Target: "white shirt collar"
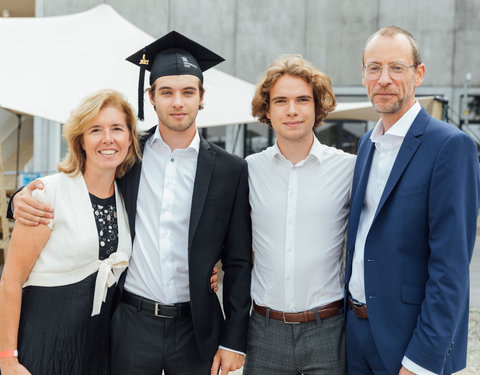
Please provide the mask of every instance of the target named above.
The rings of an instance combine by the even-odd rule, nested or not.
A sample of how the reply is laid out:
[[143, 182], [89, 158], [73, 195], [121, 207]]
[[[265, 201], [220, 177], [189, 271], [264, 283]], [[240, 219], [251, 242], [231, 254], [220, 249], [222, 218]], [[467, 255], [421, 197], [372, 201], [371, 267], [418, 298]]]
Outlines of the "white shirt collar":
[[[323, 152], [322, 145], [316, 137], [317, 136], [313, 135], [313, 143], [307, 157], [303, 160], [296, 164], [296, 166], [300, 166], [306, 162], [311, 156], [316, 158], [320, 163], [323, 158]], [[270, 155], [274, 162], [283, 161], [292, 164], [281, 152], [278, 146], [277, 140], [275, 143], [270, 149]]]
[[[170, 147], [166, 144], [161, 136], [159, 129], [159, 127], [157, 126], [153, 135], [149, 138], [147, 142], [148, 146], [151, 146], [154, 142], [158, 142], [161, 146], [162, 148], [166, 148], [170, 153], [171, 151]], [[198, 132], [196, 128], [195, 133], [195, 134], [192, 140], [187, 148], [183, 149], [184, 150], [192, 150], [196, 152], [198, 155], [200, 144], [200, 138]]]
[[370, 137], [371, 141], [375, 143], [379, 141], [379, 138], [385, 135], [390, 135], [399, 137], [404, 138], [410, 127], [421, 109], [421, 107], [418, 101], [415, 101], [414, 105], [385, 133], [384, 132], [384, 125], [381, 119], [377, 123]]
[[316, 137], [314, 134], [314, 140], [310, 151], [309, 156], [311, 155], [317, 158], [317, 159], [320, 163], [323, 159], [324, 157], [324, 147]]

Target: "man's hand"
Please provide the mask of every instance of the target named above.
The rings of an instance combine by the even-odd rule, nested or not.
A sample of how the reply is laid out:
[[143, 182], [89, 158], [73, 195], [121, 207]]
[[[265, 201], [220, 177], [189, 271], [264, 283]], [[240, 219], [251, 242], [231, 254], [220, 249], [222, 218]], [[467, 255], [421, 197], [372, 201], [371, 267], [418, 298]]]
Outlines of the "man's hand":
[[220, 375], [228, 375], [229, 371], [234, 371], [242, 367], [244, 363], [244, 355], [222, 349], [218, 349], [214, 357], [213, 362], [211, 369], [211, 374], [215, 375], [219, 374], [219, 370], [221, 367], [221, 371]]
[[416, 374], [408, 370], [404, 367], [402, 366], [399, 372], [399, 375], [416, 375]]
[[38, 179], [31, 182], [23, 189], [13, 197], [14, 219], [25, 225], [32, 226], [36, 226], [40, 224], [48, 224], [53, 217], [53, 209], [47, 205], [32, 197], [32, 192], [36, 189], [43, 189], [43, 183]]
[[212, 276], [210, 280], [211, 282], [211, 289], [216, 293], [218, 290], [218, 271], [216, 265], [213, 269], [212, 274]]

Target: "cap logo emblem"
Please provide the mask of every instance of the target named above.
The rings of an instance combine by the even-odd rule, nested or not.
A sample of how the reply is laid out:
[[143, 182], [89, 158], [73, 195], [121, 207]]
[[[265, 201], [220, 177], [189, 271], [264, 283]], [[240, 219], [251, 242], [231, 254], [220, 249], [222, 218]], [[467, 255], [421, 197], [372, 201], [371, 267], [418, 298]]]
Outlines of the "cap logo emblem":
[[198, 67], [194, 64], [188, 61], [187, 57], [182, 56], [181, 58], [185, 68], [191, 68], [198, 69]]
[[148, 60], [145, 58], [145, 54], [143, 54], [142, 58], [139, 63], [141, 65], [149, 65], [149, 60]]

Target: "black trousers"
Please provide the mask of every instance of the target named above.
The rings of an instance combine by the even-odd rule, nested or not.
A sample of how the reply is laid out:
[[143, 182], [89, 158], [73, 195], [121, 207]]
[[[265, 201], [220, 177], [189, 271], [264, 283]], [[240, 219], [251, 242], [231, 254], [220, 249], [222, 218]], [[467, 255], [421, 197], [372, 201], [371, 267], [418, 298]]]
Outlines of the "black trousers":
[[111, 320], [111, 375], [162, 375], [162, 369], [166, 375], [210, 375], [210, 370], [213, 358], [208, 360], [201, 358], [195, 337], [191, 316], [170, 319], [157, 317], [152, 313], [140, 311], [134, 306], [121, 302], [117, 308]]

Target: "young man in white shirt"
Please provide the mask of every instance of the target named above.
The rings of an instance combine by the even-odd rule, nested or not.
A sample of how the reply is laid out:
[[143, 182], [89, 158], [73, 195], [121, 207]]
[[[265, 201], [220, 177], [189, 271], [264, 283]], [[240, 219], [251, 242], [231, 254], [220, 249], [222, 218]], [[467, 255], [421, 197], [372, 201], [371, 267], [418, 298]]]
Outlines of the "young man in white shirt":
[[276, 144], [260, 153], [248, 157], [250, 197], [254, 254], [254, 265], [252, 277], [252, 295], [254, 302], [250, 323], [244, 374], [292, 374], [345, 374], [345, 362], [343, 302], [343, 250], [350, 196], [350, 189], [355, 157], [342, 151], [321, 144], [312, 133], [336, 104], [329, 77], [298, 55], [286, 55], [273, 63], [258, 84], [252, 104], [252, 114], [275, 130]]

